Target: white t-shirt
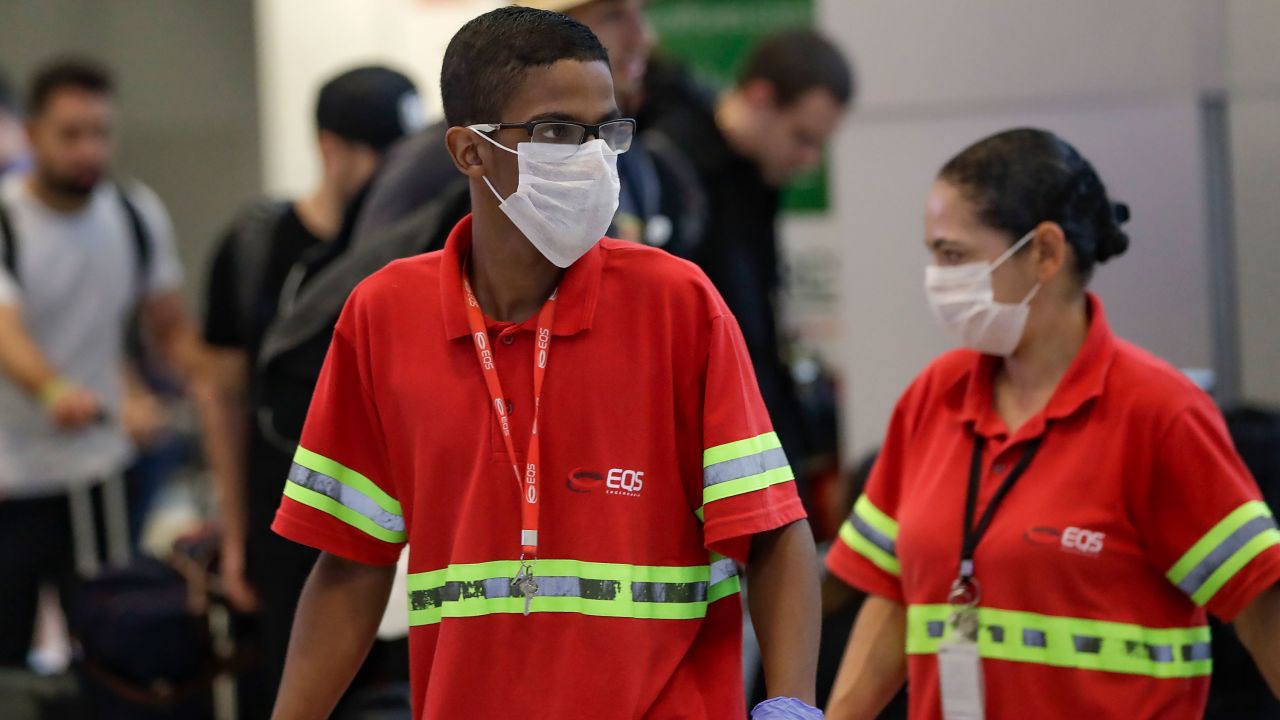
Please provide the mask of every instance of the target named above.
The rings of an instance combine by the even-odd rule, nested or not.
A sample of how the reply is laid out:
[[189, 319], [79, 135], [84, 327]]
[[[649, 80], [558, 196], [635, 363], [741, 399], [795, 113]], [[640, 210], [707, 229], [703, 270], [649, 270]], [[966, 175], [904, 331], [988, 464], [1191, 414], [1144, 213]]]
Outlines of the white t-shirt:
[[53, 367], [71, 381], [98, 394], [109, 420], [77, 432], [59, 432], [40, 405], [0, 372], [0, 497], [34, 497], [62, 493], [71, 485], [92, 483], [123, 470], [133, 452], [120, 421], [123, 390], [123, 358], [125, 338], [140, 292], [148, 296], [181, 288], [182, 271], [175, 249], [171, 222], [159, 198], [144, 186], [132, 184], [126, 189], [151, 238], [150, 277], [139, 283], [139, 263], [132, 227], [113, 183], [101, 183], [84, 209], [71, 213], [58, 212], [38, 201], [29, 190], [24, 177], [9, 175], [0, 180], [0, 200], [8, 214], [16, 241], [16, 279], [0, 264], [0, 305], [18, 305], [26, 328]]

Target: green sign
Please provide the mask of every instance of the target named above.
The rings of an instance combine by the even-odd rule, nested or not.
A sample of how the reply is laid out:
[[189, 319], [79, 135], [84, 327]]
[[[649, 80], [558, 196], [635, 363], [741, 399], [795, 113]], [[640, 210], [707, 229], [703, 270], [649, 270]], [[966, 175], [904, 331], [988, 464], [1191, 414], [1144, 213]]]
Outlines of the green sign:
[[[741, 65], [757, 40], [770, 33], [790, 28], [812, 26], [814, 22], [814, 0], [651, 0], [648, 12], [659, 38], [660, 46], [664, 52], [685, 62], [700, 78], [718, 88], [726, 88], [732, 84]], [[828, 208], [826, 162], [822, 166], [792, 182], [784, 191], [783, 206], [788, 211], [821, 212]]]

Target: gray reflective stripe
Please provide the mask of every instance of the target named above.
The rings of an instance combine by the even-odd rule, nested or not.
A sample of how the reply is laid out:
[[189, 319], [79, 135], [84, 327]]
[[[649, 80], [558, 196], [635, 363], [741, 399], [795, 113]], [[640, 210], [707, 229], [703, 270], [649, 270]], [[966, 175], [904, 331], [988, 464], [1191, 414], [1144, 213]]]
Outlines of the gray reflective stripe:
[[849, 521], [857, 532], [874, 545], [890, 555], [896, 557], [896, 542], [869, 524], [856, 513], [850, 516]]
[[1005, 630], [1002, 626], [996, 625], [990, 625], [988, 628], [992, 641], [996, 643], [1003, 643], [1005, 636]]
[[1099, 637], [1089, 636], [1073, 635], [1073, 644], [1076, 651], [1080, 653], [1097, 654], [1101, 652], [1103, 639]]
[[[1146, 645], [1147, 655], [1152, 661], [1160, 663], [1170, 663], [1174, 661], [1174, 653], [1172, 645]], [[1132, 651], [1136, 649], [1132, 647], [1127, 642], [1126, 649]], [[1208, 659], [1207, 654], [1206, 657], [1200, 659]]]
[[362, 492], [331, 477], [294, 462], [287, 479], [294, 484], [330, 498], [345, 507], [367, 518], [383, 529], [393, 532], [405, 532], [404, 518], [400, 515], [387, 511]]
[[[513, 578], [502, 577], [470, 581], [449, 581], [441, 587], [411, 591], [410, 604], [412, 610], [421, 610], [439, 607], [445, 603], [474, 598], [494, 599], [514, 597], [519, 594]], [[545, 597], [576, 597], [593, 600], [616, 600], [621, 583], [613, 580], [601, 580], [562, 576], [535, 577], [538, 587], [537, 595]]]
[[788, 466], [788, 461], [783, 448], [775, 448], [743, 457], [714, 464], [704, 468], [704, 488], [718, 484], [756, 475], [772, 470]]
[[1033, 647], [1042, 648], [1047, 647], [1047, 643], [1046, 634], [1041, 631], [1028, 629], [1024, 629], [1023, 634], [1023, 644], [1028, 647]]
[[667, 603], [684, 603], [705, 602], [707, 598], [708, 583], [699, 581], [688, 583], [636, 582], [631, 583], [632, 599], [636, 602]]
[[712, 563], [710, 567], [710, 576], [709, 581], [710, 585], [715, 585], [739, 574], [736, 562], [730, 558], [723, 558]]
[[1182, 646], [1182, 656], [1185, 661], [1193, 661], [1208, 660], [1212, 658], [1212, 649], [1210, 643], [1197, 643]]
[[[410, 596], [411, 609], [418, 610], [439, 607], [445, 603], [474, 598], [494, 599], [517, 596], [513, 578], [502, 577], [468, 581], [450, 581], [440, 587], [411, 591]], [[615, 600], [621, 588], [621, 582], [614, 580], [603, 580], [566, 576], [534, 576], [538, 586], [537, 596], [546, 597], [573, 597], [591, 600]], [[706, 601], [709, 583], [705, 581], [687, 583], [631, 582], [631, 599], [636, 602], [657, 603], [697, 603]]]
[[1239, 528], [1225, 539], [1215, 548], [1197, 565], [1187, 575], [1178, 585], [1187, 595], [1195, 595], [1202, 585], [1233, 555], [1255, 537], [1278, 526], [1272, 517], [1256, 517]]

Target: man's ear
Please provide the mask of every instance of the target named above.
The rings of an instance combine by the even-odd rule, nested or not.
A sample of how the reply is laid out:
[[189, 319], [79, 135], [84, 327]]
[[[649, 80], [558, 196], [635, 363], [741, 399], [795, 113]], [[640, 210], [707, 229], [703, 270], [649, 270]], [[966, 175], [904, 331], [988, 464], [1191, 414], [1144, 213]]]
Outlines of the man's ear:
[[467, 177], [479, 178], [485, 176], [485, 163], [480, 144], [487, 142], [478, 136], [476, 132], [464, 127], [456, 126], [447, 129], [445, 141], [451, 157], [457, 169]]

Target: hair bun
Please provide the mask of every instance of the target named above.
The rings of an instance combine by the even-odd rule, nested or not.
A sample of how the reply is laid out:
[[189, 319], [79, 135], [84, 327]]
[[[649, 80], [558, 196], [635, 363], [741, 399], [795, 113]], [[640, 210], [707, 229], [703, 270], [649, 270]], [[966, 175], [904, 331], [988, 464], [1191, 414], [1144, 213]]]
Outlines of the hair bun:
[[1117, 226], [1122, 225], [1130, 220], [1131, 215], [1129, 207], [1126, 203], [1120, 202], [1116, 202], [1112, 204], [1112, 213], [1114, 222]]

